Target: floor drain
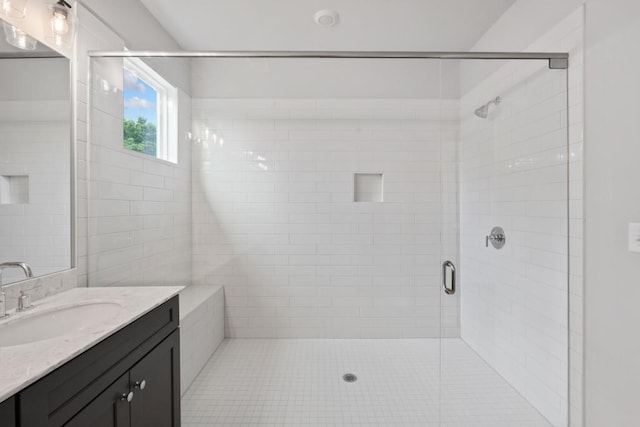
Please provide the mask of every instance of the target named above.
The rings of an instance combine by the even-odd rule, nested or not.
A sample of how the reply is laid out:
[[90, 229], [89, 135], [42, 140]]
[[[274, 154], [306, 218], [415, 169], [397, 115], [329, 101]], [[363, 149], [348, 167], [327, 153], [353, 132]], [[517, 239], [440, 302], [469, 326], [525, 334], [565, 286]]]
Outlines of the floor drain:
[[348, 373], [343, 375], [343, 380], [347, 382], [354, 382], [357, 380], [357, 376], [351, 373]]

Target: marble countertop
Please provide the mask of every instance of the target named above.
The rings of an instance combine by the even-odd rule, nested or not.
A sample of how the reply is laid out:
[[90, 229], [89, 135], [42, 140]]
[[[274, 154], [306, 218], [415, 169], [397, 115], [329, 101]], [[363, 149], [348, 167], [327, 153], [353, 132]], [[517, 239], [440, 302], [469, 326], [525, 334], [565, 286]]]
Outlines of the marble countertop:
[[[20, 319], [46, 313], [60, 307], [67, 307], [92, 303], [110, 303], [117, 304], [117, 309], [100, 319], [93, 317], [83, 329], [48, 339], [25, 344], [9, 346], [0, 346], [0, 403], [93, 346], [175, 296], [184, 287], [97, 287], [95, 288], [76, 288], [35, 302], [33, 309], [20, 313], [11, 312], [11, 316], [7, 319], [0, 320], [0, 329], [12, 326], [8, 323], [16, 322]], [[77, 322], [83, 322], [83, 318], [78, 318]]]

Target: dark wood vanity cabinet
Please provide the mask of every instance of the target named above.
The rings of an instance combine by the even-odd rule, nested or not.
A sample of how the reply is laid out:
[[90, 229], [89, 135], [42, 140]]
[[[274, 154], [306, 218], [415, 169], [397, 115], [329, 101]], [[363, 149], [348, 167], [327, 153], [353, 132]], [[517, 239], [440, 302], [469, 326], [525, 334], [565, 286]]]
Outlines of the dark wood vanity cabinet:
[[16, 402], [14, 397], [13, 397], [0, 403], [0, 426], [5, 427], [13, 427], [17, 426], [16, 421], [16, 412], [15, 408]]
[[178, 297], [170, 300], [85, 352], [16, 395], [17, 427], [50, 427], [54, 426], [89, 427], [180, 427], [179, 341], [178, 320]]
[[141, 360], [129, 371], [117, 380], [64, 425], [70, 427], [138, 427], [150, 426], [157, 427], [171, 427], [179, 425], [178, 412], [173, 402], [175, 395], [179, 396], [179, 390], [174, 390], [174, 360], [178, 347], [179, 333], [175, 331]]

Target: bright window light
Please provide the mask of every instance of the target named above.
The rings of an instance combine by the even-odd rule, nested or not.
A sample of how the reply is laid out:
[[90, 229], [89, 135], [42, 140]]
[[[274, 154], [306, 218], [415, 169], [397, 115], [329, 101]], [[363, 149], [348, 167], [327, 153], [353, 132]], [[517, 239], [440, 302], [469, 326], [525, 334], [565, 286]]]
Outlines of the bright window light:
[[177, 89], [141, 60], [137, 58], [125, 58], [124, 63], [124, 86], [123, 90], [124, 104], [124, 148], [177, 164]]

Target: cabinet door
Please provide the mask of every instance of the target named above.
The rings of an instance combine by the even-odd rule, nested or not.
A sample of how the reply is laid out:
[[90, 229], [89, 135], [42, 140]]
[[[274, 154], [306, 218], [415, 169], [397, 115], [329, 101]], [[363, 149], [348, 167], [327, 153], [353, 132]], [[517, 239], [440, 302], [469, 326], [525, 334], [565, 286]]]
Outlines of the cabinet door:
[[176, 330], [135, 365], [130, 371], [130, 385], [135, 395], [131, 405], [131, 427], [180, 427], [180, 394], [179, 371], [179, 331]]
[[11, 397], [3, 402], [0, 402], [0, 426], [5, 427], [14, 427], [18, 424], [16, 424], [15, 398]]
[[129, 373], [126, 373], [117, 380], [70, 420], [65, 426], [70, 427], [130, 427], [130, 406], [127, 397], [130, 393], [129, 388]]

